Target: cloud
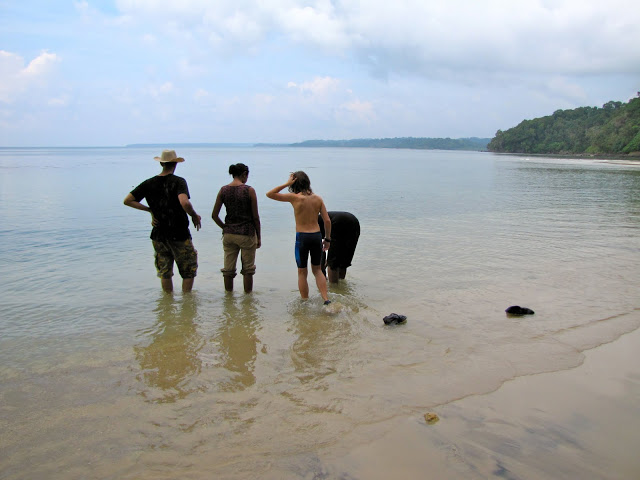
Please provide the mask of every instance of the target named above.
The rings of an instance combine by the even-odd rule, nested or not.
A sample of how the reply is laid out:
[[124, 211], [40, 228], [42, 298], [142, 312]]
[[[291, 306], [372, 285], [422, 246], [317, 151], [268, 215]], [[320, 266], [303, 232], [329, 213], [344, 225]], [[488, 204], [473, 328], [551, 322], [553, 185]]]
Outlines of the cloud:
[[547, 82], [548, 90], [556, 95], [562, 96], [573, 101], [583, 102], [587, 97], [586, 93], [583, 87], [574, 82], [569, 81], [566, 77], [552, 76]]
[[0, 50], [0, 101], [7, 103], [11, 103], [23, 94], [32, 90], [36, 89], [43, 84], [54, 70], [54, 66], [60, 61], [60, 57], [55, 54], [44, 51], [25, 66], [23, 58], [15, 53]]
[[57, 55], [46, 52], [43, 52], [29, 63], [27, 67], [20, 72], [21, 75], [27, 77], [40, 77], [45, 75], [51, 71], [54, 65], [59, 59]]
[[177, 61], [177, 67], [181, 75], [185, 77], [197, 77], [204, 74], [207, 70], [205, 66], [201, 64], [197, 64], [187, 58], [183, 58]]
[[285, 38], [289, 42], [356, 58], [376, 74], [411, 72], [423, 76], [438, 76], [454, 70], [485, 72], [550, 72], [560, 74], [587, 74], [617, 72], [640, 72], [640, 11], [632, 0], [612, 0], [605, 2], [593, 0], [567, 0], [552, 2], [541, 0], [518, 1], [494, 0], [479, 2], [472, 0], [407, 0], [355, 2], [351, 0], [280, 0], [261, 2], [245, 0], [227, 1], [183, 0], [179, 2], [164, 0], [120, 0], [117, 4], [123, 14], [136, 18], [139, 23], [166, 25], [169, 30], [187, 31], [218, 49], [256, 49], [265, 47], [264, 41], [274, 38]]
[[[112, 142], [137, 143], [172, 136], [185, 141], [207, 141], [212, 135], [221, 140], [255, 141], [382, 136], [484, 136], [518, 123], [522, 119], [550, 114], [557, 109], [602, 104], [610, 100], [625, 100], [640, 89], [640, 11], [631, 0], [518, 0], [448, 0], [215, 0], [118, 0], [106, 2], [75, 0], [58, 8], [44, 1], [38, 9], [6, 8], [6, 51], [0, 52], [0, 106], [12, 128], [0, 133], [0, 143], [15, 142], [21, 130], [23, 143], [46, 142], [107, 144], [106, 134]], [[181, 118], [181, 131], [176, 130], [175, 117]]]
[[210, 93], [206, 90], [201, 88], [198, 88], [194, 94], [194, 99], [197, 100], [204, 100], [210, 97]]
[[142, 36], [142, 42], [146, 45], [151, 46], [155, 46], [157, 42], [157, 39], [155, 35], [148, 33], [147, 33]]
[[146, 88], [146, 93], [154, 98], [158, 98], [165, 95], [171, 93], [174, 89], [172, 82], [166, 82], [159, 85], [148, 85]]
[[336, 118], [340, 123], [347, 124], [366, 125], [377, 119], [372, 102], [363, 102], [359, 100], [354, 100], [340, 106], [336, 113]]
[[59, 96], [54, 98], [49, 99], [48, 104], [49, 106], [56, 107], [63, 107], [68, 105], [70, 100], [70, 96], [67, 94], [63, 94]]
[[332, 50], [350, 47], [350, 40], [348, 30], [342, 18], [336, 16], [336, 10], [331, 2], [317, 2], [315, 6], [296, 6], [280, 11], [273, 12], [275, 24], [279, 26], [283, 32], [297, 42], [307, 43], [316, 46], [320, 46], [326, 49]]
[[294, 82], [288, 82], [287, 87], [295, 89], [304, 95], [316, 97], [322, 97], [336, 91], [341, 82], [338, 79], [329, 77], [317, 77], [311, 81], [303, 82], [301, 85]]

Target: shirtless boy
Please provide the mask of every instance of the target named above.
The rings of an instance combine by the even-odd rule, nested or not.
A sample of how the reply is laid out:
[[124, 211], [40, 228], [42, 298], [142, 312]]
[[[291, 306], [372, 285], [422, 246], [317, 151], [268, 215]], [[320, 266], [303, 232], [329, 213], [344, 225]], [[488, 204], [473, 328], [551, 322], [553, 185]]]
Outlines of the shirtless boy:
[[[306, 300], [309, 296], [309, 288], [307, 280], [308, 271], [307, 266], [308, 257], [311, 256], [311, 269], [316, 281], [317, 287], [326, 305], [330, 303], [328, 296], [326, 279], [321, 268], [321, 260], [322, 252], [328, 250], [331, 239], [331, 223], [327, 210], [321, 197], [313, 193], [308, 175], [301, 171], [291, 173], [287, 182], [273, 189], [266, 193], [266, 197], [279, 201], [291, 203], [294, 211], [296, 230], [295, 256], [298, 269], [298, 285], [301, 297]], [[318, 213], [324, 221], [325, 235], [323, 239], [318, 223]], [[279, 193], [287, 186], [289, 193]]]

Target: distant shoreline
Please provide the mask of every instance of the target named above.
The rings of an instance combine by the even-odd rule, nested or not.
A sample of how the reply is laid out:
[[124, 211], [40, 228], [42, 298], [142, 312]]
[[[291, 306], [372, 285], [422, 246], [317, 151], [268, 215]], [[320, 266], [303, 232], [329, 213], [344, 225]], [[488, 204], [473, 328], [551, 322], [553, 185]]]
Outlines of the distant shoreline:
[[488, 152], [497, 155], [526, 157], [547, 158], [570, 159], [585, 160], [603, 160], [612, 163], [619, 163], [613, 161], [624, 161], [631, 165], [636, 165], [640, 164], [640, 155], [634, 154], [555, 154], [551, 154], [538, 153], [534, 154], [530, 153], [508, 152]]
[[173, 148], [226, 147], [230, 148], [237, 147], [274, 148], [290, 147], [297, 148], [384, 148], [440, 150], [487, 151], [487, 145], [491, 139], [474, 137], [453, 139], [449, 138], [411, 137], [397, 137], [393, 138], [367, 138], [343, 140], [307, 140], [302, 142], [286, 143], [187, 143], [135, 144], [125, 145], [125, 148]]
[[230, 143], [218, 142], [216, 143], [161, 143], [139, 144], [128, 144], [123, 147], [125, 148], [162, 148], [205, 147], [254, 147], [256, 143]]
[[602, 160], [612, 163], [634, 165], [640, 165], [640, 152], [625, 154], [620, 153], [614, 154], [581, 154], [506, 152], [492, 152], [485, 147], [491, 139], [474, 137], [454, 139], [447, 138], [409, 137], [400, 138], [366, 139], [336, 140], [309, 140], [295, 143], [215, 142], [169, 143], [143, 143], [129, 144], [122, 146], [0, 146], [0, 150], [25, 149], [103, 149], [136, 148], [174, 149], [189, 148], [357, 148], [390, 149], [432, 150], [455, 151], [470, 151], [523, 157], [589, 160]]

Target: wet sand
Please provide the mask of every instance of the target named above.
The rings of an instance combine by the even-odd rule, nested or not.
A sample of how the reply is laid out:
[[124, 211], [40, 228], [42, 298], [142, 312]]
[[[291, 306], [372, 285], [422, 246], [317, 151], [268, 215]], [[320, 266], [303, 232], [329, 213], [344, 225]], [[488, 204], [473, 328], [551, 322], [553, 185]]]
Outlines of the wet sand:
[[[573, 479], [578, 478], [601, 479], [640, 479], [640, 360], [640, 328], [612, 342], [587, 351], [582, 365], [569, 370], [520, 377], [506, 383], [494, 393], [469, 397], [432, 409], [441, 419], [435, 424], [427, 425], [421, 412], [410, 418], [393, 418], [382, 424], [359, 429], [342, 442], [343, 446], [351, 440], [363, 444], [343, 455], [333, 451], [328, 454], [335, 473], [344, 472], [356, 478], [379, 479], [395, 477], [404, 478], [440, 478]], [[369, 436], [371, 442], [362, 441]]]

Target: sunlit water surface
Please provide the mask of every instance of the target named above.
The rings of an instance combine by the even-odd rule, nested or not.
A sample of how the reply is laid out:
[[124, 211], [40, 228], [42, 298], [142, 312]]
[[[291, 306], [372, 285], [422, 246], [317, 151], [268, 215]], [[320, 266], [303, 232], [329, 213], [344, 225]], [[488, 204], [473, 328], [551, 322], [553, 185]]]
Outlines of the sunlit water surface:
[[[366, 149], [184, 148], [177, 152], [188, 160], [175, 172], [187, 179], [194, 206], [204, 219], [201, 232], [192, 231], [200, 265], [193, 294], [164, 295], [154, 274], [149, 215], [123, 206], [121, 201], [135, 185], [158, 172], [157, 149], [138, 148], [88, 149], [0, 149], [0, 276], [3, 294], [0, 327], [0, 447], [2, 478], [352, 478], [331, 463], [337, 452], [350, 451], [372, 439], [357, 433], [392, 419], [418, 418], [427, 410], [471, 394], [491, 391], [515, 376], [574, 367], [582, 362], [584, 350], [611, 340], [640, 326], [640, 167], [599, 161], [499, 156], [486, 153]], [[309, 302], [298, 298], [293, 248], [294, 226], [291, 206], [266, 199], [263, 193], [286, 180], [289, 171], [304, 169], [329, 209], [350, 211], [360, 219], [362, 234], [347, 280], [331, 288], [332, 310], [324, 309], [314, 287]], [[227, 166], [240, 161], [250, 166], [249, 184], [257, 190], [263, 231], [253, 295], [223, 293], [221, 232], [209, 218], [218, 188], [229, 181]], [[535, 316], [510, 318], [503, 311], [512, 304], [533, 308]], [[393, 312], [408, 316], [406, 325], [387, 327], [381, 318]]]

